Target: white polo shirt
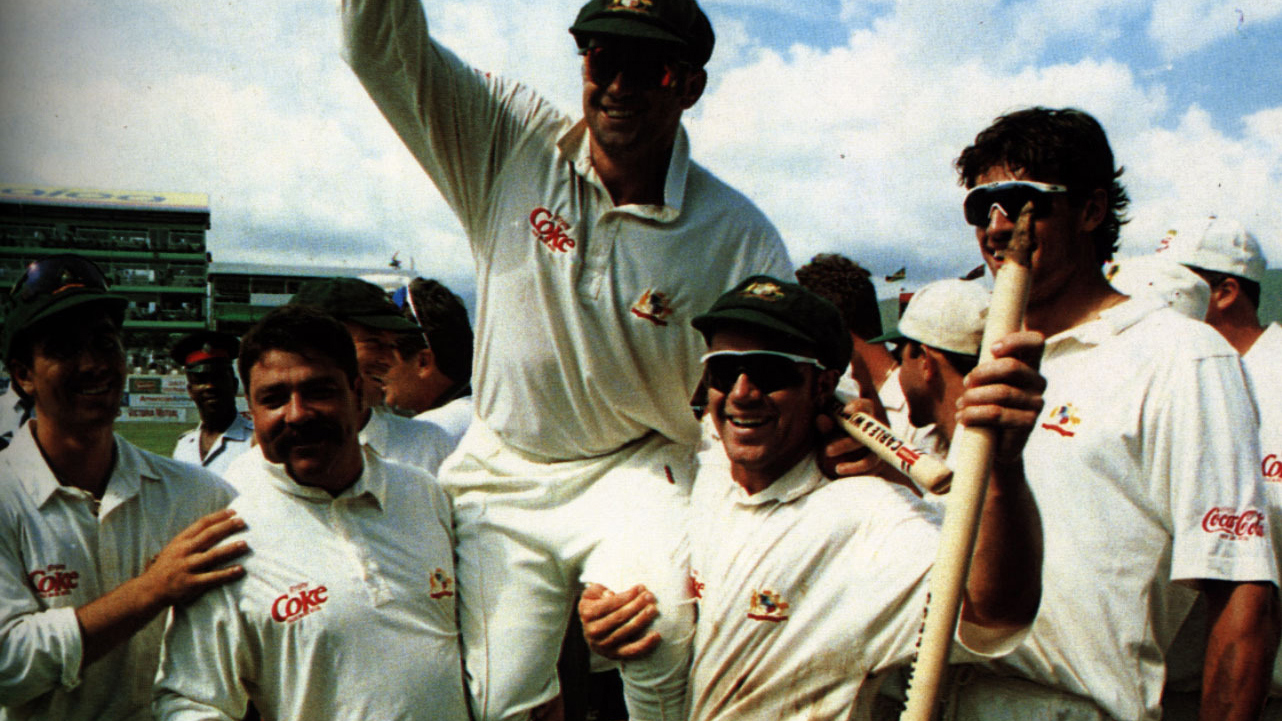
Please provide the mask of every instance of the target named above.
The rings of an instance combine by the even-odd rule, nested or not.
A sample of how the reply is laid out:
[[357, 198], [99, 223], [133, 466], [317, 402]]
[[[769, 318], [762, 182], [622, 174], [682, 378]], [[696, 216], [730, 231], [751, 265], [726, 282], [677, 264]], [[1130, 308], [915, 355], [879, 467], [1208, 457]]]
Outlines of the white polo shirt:
[[143, 451], [116, 435], [116, 462], [99, 507], [88, 492], [59, 484], [44, 460], [28, 423], [17, 433], [12, 444], [0, 456], [0, 708], [0, 719], [47, 719], [51, 721], [150, 719], [151, 687], [158, 661], [163, 623], [161, 616], [84, 669], [82, 639], [74, 611], [142, 573], [146, 565], [172, 538], [198, 518], [226, 506], [235, 494], [227, 484], [206, 471]]
[[[1273, 322], [1241, 358], [1259, 411], [1260, 471], [1264, 481], [1263, 488], [1274, 520], [1271, 526], [1275, 553], [1282, 554], [1282, 324]], [[1273, 672], [1271, 695], [1282, 696], [1282, 655], [1280, 655]]]
[[265, 718], [346, 720], [387, 719], [467, 720], [455, 610], [451, 517], [447, 498], [434, 481], [419, 471], [387, 462], [366, 448], [364, 470], [355, 484], [337, 496], [292, 482], [281, 465], [268, 463], [257, 449], [234, 462], [232, 473], [247, 480], [244, 493], [232, 505], [249, 526], [242, 536], [254, 551], [244, 559], [245, 578], [206, 593], [197, 602], [175, 609], [167, 631], [154, 711], [162, 719], [241, 719], [251, 699]]
[[443, 460], [451, 453], [455, 445], [445, 430], [433, 423], [402, 417], [382, 408], [372, 410], [369, 421], [359, 434], [360, 442], [375, 451], [383, 458], [426, 471], [435, 477]]
[[[699, 599], [690, 688], [691, 719], [848, 719], [859, 689], [867, 677], [912, 659], [928, 595], [928, 572], [936, 557], [940, 517], [905, 487], [872, 477], [853, 477], [830, 481], [818, 470], [812, 454], [762, 492], [750, 495], [731, 479], [724, 463], [701, 463], [691, 499], [691, 591]], [[957, 659], [988, 657], [1007, 651], [1022, 637], [1023, 631], [996, 633], [962, 623]]]
[[413, 420], [432, 423], [443, 429], [451, 442], [450, 453], [456, 447], [472, 421], [473, 413], [472, 395], [460, 397], [441, 406], [423, 412], [413, 417]]
[[253, 446], [253, 422], [246, 413], [238, 413], [230, 425], [216, 440], [211, 446], [209, 453], [203, 459], [200, 454], [200, 435], [204, 423], [185, 433], [179, 438], [172, 454], [173, 459], [203, 467], [207, 470], [220, 476], [225, 475], [226, 470], [233, 460]]
[[1028, 483], [1039, 508], [1045, 539], [1042, 604], [1028, 640], [997, 665], [1040, 683], [1090, 698], [1117, 719], [1158, 719], [1163, 679], [1163, 655], [1190, 603], [1189, 595], [1168, 582], [1204, 579], [1275, 582], [1278, 575], [1269, 536], [1267, 510], [1260, 490], [1254, 413], [1237, 354], [1216, 331], [1148, 298], [1135, 298], [1104, 312], [1100, 318], [1048, 338], [1040, 370], [1047, 381], [1045, 409], [1023, 452]]
[[351, 0], [344, 3], [345, 55], [366, 89], [455, 212], [470, 239], [477, 272], [476, 348], [473, 377], [476, 415], [506, 443], [527, 454], [556, 461], [605, 455], [652, 430], [691, 447], [698, 442], [698, 426], [683, 403], [698, 382], [704, 341], [688, 322], [749, 274], [766, 273], [790, 280], [793, 272], [779, 234], [752, 203], [690, 159], [687, 134], [679, 130], [668, 166], [662, 205], [615, 205], [590, 162], [586, 125], [572, 120], [526, 87], [469, 67], [430, 38], [418, 0]]

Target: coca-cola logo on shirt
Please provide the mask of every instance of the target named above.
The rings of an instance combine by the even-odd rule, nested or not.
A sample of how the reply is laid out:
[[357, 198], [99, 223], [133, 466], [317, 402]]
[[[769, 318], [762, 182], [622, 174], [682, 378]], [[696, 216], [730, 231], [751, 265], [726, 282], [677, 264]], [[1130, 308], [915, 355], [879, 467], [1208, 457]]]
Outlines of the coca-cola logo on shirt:
[[65, 564], [49, 564], [46, 568], [32, 570], [27, 574], [38, 597], [43, 598], [50, 598], [70, 595], [78, 586], [79, 572], [67, 570]]
[[1265, 480], [1273, 482], [1282, 482], [1282, 459], [1275, 453], [1270, 453], [1263, 458], [1262, 465], [1262, 473]]
[[1247, 539], [1251, 537], [1263, 537], [1265, 533], [1264, 524], [1264, 514], [1253, 509], [1247, 509], [1238, 514], [1235, 509], [1215, 507], [1208, 511], [1202, 521], [1202, 528], [1209, 533], [1215, 533], [1232, 540]]
[[271, 608], [271, 614], [274, 621], [282, 623], [293, 622], [309, 614], [320, 610], [321, 605], [328, 601], [328, 589], [324, 586], [318, 586], [314, 589], [308, 588], [309, 583], [301, 583], [290, 587], [288, 592], [277, 597], [274, 601]]
[[566, 252], [575, 247], [576, 243], [566, 232], [570, 226], [569, 222], [560, 216], [552, 213], [548, 208], [538, 207], [530, 213], [529, 220], [534, 237], [541, 242], [549, 249], [556, 252]]

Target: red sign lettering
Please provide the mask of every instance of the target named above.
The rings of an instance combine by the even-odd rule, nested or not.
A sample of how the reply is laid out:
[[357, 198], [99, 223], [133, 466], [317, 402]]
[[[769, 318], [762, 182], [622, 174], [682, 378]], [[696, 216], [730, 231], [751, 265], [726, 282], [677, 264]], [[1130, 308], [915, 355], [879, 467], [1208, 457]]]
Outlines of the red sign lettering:
[[1239, 514], [1233, 509], [1216, 507], [1207, 512], [1202, 521], [1202, 528], [1209, 533], [1218, 533], [1227, 538], [1234, 539], [1246, 539], [1252, 536], [1259, 537], [1264, 537], [1264, 515], [1260, 512], [1252, 509], [1248, 509]]
[[1282, 482], [1282, 461], [1277, 454], [1269, 454], [1262, 460], [1262, 473], [1266, 481]]
[[79, 572], [66, 570], [65, 564], [50, 564], [47, 568], [34, 570], [28, 573], [29, 579], [38, 596], [42, 598], [49, 598], [70, 595], [78, 586]]
[[296, 621], [304, 616], [319, 610], [320, 606], [328, 600], [327, 589], [324, 585], [311, 590], [303, 589], [294, 594], [283, 594], [274, 600], [271, 610], [273, 620], [283, 623]]
[[545, 208], [539, 207], [530, 213], [529, 220], [532, 230], [533, 236], [551, 250], [557, 252], [567, 252], [576, 246], [575, 241], [564, 232], [570, 227], [569, 222]]

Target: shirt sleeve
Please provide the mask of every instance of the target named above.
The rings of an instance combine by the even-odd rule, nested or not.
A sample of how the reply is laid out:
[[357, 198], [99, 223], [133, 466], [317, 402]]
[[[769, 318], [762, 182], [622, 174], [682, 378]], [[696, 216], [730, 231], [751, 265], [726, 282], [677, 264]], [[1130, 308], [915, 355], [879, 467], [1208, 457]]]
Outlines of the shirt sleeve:
[[1270, 537], [1268, 510], [1263, 494], [1258, 457], [1257, 417], [1237, 355], [1224, 354], [1173, 363], [1171, 379], [1155, 400], [1159, 405], [1151, 412], [1146, 411], [1143, 431], [1152, 439], [1152, 453], [1145, 460], [1150, 478], [1168, 479], [1173, 546], [1170, 576], [1172, 580], [1211, 579], [1233, 581], [1277, 581], [1277, 569]]
[[44, 609], [35, 597], [25, 573], [21, 555], [17, 549], [13, 524], [6, 518], [6, 528], [0, 541], [0, 706], [19, 705], [60, 687], [70, 690], [79, 684], [83, 650], [79, 625], [73, 607]]
[[168, 618], [161, 651], [161, 659], [156, 678], [152, 711], [156, 719], [184, 721], [220, 721], [244, 718], [250, 698], [241, 680], [254, 678], [248, 650], [235, 605], [223, 588], [204, 593], [194, 604], [175, 607]]
[[468, 66], [431, 38], [420, 0], [342, 0], [344, 57], [392, 127], [429, 175], [467, 231], [474, 244], [486, 242], [486, 233], [475, 232], [484, 223], [491, 189], [512, 149], [534, 134], [554, 141], [565, 118], [549, 104], [520, 84], [506, 81]]

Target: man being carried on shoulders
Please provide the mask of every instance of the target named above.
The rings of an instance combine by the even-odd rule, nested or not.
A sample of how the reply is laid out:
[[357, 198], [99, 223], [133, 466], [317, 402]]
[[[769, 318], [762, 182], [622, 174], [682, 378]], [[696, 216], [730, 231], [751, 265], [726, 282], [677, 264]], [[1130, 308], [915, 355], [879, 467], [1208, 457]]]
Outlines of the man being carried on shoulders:
[[[684, 404], [698, 380], [701, 341], [688, 321], [739, 280], [756, 272], [790, 277], [792, 268], [777, 232], [753, 204], [692, 160], [681, 117], [704, 92], [715, 37], [708, 19], [693, 0], [590, 0], [569, 28], [582, 55], [582, 119], [569, 118], [527, 88], [467, 66], [431, 37], [419, 0], [344, 0], [347, 60], [382, 112], [436, 185], [467, 232], [477, 271], [475, 418], [440, 478], [455, 502], [462, 629], [473, 709], [479, 720], [520, 719], [556, 694], [555, 663], [574, 600], [583, 581], [620, 582], [622, 562], [668, 575], [679, 514], [700, 429]], [[628, 708], [634, 720], [672, 718], [683, 707], [683, 673], [643, 678], [625, 672], [625, 685], [666, 688], [661, 706]], [[691, 619], [680, 611], [681, 578], [634, 578], [656, 594], [675, 635], [688, 634]], [[632, 553], [620, 560], [596, 551], [603, 535], [633, 533]], [[621, 508], [635, 518], [621, 527], [601, 519]]]

